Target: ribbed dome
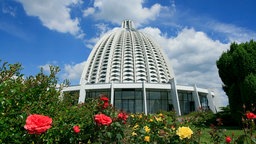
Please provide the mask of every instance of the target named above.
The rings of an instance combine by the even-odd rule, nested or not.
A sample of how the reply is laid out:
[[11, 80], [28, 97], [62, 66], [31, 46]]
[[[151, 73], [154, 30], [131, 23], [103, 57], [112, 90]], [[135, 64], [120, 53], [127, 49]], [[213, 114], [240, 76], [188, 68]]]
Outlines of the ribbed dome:
[[95, 46], [90, 54], [83, 72], [81, 79], [81, 83], [85, 81], [87, 83], [107, 83], [114, 82], [121, 83], [132, 82], [130, 83], [140, 82], [144, 81], [150, 83], [167, 83], [170, 79], [174, 77], [172, 69], [168, 64], [162, 53], [159, 45], [148, 35], [144, 33], [140, 32], [133, 28], [133, 22], [129, 20], [125, 20], [122, 24], [122, 27], [102, 37]]

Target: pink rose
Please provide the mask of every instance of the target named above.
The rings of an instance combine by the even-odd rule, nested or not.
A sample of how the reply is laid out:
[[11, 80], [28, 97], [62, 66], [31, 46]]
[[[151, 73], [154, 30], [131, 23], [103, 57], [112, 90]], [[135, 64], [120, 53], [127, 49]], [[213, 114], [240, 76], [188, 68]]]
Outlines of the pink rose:
[[51, 129], [52, 119], [50, 117], [42, 115], [34, 114], [33, 115], [29, 115], [26, 120], [26, 123], [24, 127], [28, 132], [30, 134], [40, 134], [47, 131], [50, 127]]
[[73, 131], [76, 133], [79, 133], [80, 131], [80, 127], [77, 125], [73, 127]]
[[110, 125], [112, 123], [112, 119], [104, 114], [96, 114], [94, 117], [94, 119], [98, 126], [99, 125]]

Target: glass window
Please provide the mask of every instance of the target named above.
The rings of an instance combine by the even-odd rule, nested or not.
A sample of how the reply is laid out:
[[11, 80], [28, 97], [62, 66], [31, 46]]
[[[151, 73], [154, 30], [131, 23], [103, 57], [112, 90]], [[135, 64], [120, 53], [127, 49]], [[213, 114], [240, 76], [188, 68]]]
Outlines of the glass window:
[[147, 112], [150, 113], [156, 113], [163, 110], [163, 111], [167, 111], [170, 110], [170, 104], [168, 102], [168, 97], [169, 93], [168, 91], [154, 90], [148, 90], [147, 93], [147, 110], [148, 108]]
[[119, 109], [120, 109], [129, 113], [143, 112], [144, 110], [142, 95], [142, 93], [141, 89], [116, 89], [114, 98], [115, 96], [114, 106]]
[[181, 114], [184, 115], [182, 114], [187, 114], [193, 111], [195, 111], [195, 105], [194, 100], [192, 94], [192, 92], [188, 91], [178, 91], [179, 102], [180, 106]]
[[207, 96], [206, 94], [199, 93], [200, 103], [203, 110], [208, 110], [209, 108]]
[[112, 99], [110, 97], [110, 91], [108, 90], [87, 90], [86, 93], [86, 98], [95, 98], [100, 96], [101, 95], [105, 95], [110, 99], [108, 100]]

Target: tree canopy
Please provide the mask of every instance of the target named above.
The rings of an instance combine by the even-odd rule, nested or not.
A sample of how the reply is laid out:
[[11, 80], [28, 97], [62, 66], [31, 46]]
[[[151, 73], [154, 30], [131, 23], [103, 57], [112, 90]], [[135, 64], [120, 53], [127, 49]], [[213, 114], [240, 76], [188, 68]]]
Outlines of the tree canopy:
[[254, 106], [256, 102], [256, 42], [252, 40], [250, 42], [242, 43], [238, 44], [233, 42], [230, 46], [230, 49], [223, 53], [217, 62], [216, 62], [219, 74], [220, 77], [223, 83], [223, 89], [227, 95], [229, 100], [229, 104], [234, 117], [237, 121], [241, 121], [241, 114], [244, 113], [243, 106], [245, 106], [247, 111], [253, 111]]

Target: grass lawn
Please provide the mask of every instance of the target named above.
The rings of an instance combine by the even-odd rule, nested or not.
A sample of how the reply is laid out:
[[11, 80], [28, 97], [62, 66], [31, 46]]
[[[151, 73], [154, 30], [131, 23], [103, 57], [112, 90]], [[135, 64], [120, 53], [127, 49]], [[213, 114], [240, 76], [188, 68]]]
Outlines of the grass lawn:
[[[228, 136], [232, 137], [233, 140], [238, 138], [238, 136], [240, 136], [244, 134], [244, 132], [241, 128], [237, 127], [217, 127], [222, 130], [223, 130], [223, 134], [222, 137]], [[202, 144], [206, 143], [209, 144], [213, 143], [211, 137], [210, 133], [208, 132], [212, 131], [212, 129], [207, 127], [208, 128], [201, 128], [202, 136], [200, 137], [200, 141]], [[254, 135], [256, 136], [256, 134], [254, 131]], [[225, 142], [225, 139], [223, 139], [223, 142]], [[219, 134], [221, 134], [220, 132]]]

